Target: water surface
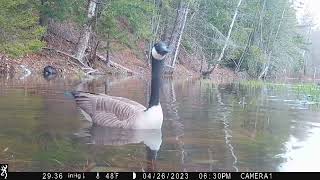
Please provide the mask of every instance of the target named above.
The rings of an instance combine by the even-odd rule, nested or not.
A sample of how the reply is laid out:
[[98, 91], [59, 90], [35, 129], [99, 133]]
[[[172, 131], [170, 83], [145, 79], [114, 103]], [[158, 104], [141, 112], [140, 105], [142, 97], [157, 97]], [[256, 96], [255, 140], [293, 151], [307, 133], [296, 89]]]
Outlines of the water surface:
[[[289, 85], [283, 90], [271, 88], [267, 86], [251, 87], [237, 83], [223, 84], [216, 84], [207, 80], [165, 80], [161, 92], [161, 103], [164, 113], [164, 123], [161, 132], [136, 132], [96, 127], [87, 122], [78, 110], [70, 94], [71, 90], [76, 89], [125, 97], [132, 99], [146, 106], [150, 92], [149, 81], [137, 78], [104, 78], [82, 82], [76, 80], [56, 79], [49, 81], [39, 77], [20, 80], [0, 79], [0, 163], [8, 163], [11, 171], [146, 171], [150, 170], [159, 171], [320, 171], [318, 164], [320, 158], [318, 154], [320, 133], [320, 109], [316, 103], [308, 103], [299, 92], [294, 91]], [[152, 151], [149, 146], [154, 148], [159, 147], [159, 151]]]

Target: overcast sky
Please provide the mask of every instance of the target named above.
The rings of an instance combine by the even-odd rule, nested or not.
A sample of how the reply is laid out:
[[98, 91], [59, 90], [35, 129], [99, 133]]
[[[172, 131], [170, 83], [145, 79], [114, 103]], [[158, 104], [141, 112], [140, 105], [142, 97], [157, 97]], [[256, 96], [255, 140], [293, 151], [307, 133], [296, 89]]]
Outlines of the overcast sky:
[[[298, 18], [299, 18], [305, 14], [307, 13], [311, 15], [313, 19], [313, 21], [318, 29], [320, 28], [320, 0], [296, 0], [295, 2], [296, 5], [301, 7], [303, 8], [299, 8], [297, 14], [298, 12]], [[304, 4], [302, 5], [298, 2], [303, 2]]]

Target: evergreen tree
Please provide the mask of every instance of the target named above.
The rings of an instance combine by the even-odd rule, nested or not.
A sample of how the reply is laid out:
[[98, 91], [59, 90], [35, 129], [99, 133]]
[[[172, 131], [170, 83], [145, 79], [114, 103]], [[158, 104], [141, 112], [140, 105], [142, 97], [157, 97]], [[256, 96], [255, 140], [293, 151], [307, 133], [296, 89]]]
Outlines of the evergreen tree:
[[7, 53], [12, 56], [16, 57], [24, 55], [28, 53], [39, 51], [44, 46], [44, 42], [40, 40], [46, 29], [38, 25], [39, 19], [39, 12], [34, 3], [29, 0], [0, 0], [0, 51]]

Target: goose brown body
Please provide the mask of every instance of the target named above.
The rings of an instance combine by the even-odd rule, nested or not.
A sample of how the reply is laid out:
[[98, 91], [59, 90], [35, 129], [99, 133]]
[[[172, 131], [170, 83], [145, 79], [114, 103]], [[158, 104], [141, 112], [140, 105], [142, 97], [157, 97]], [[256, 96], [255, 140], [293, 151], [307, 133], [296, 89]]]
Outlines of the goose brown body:
[[126, 98], [120, 97], [110, 96], [103, 94], [95, 94], [83, 92], [75, 92], [74, 95], [76, 102], [80, 109], [89, 115], [91, 121], [95, 124], [102, 126], [114, 127], [121, 128], [145, 129], [141, 127], [137, 127], [140, 121], [143, 121], [145, 112], [147, 108], [142, 105], [141, 104]]

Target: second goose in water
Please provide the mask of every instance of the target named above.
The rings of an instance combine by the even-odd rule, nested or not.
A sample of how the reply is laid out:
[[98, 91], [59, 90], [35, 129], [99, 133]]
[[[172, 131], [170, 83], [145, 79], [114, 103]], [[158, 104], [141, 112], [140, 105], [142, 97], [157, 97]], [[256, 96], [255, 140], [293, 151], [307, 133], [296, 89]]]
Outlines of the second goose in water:
[[158, 42], [153, 46], [151, 54], [152, 55], [151, 94], [149, 104], [147, 108], [139, 103], [126, 98], [120, 97], [111, 96], [103, 94], [96, 94], [84, 92], [73, 92], [75, 99], [76, 103], [80, 108], [82, 112], [86, 117], [89, 120], [98, 125], [103, 126], [122, 128], [133, 129], [160, 129], [162, 125], [163, 120], [163, 116], [162, 109], [160, 103], [160, 91], [163, 62], [165, 57], [169, 51], [167, 45], [162, 42]]

